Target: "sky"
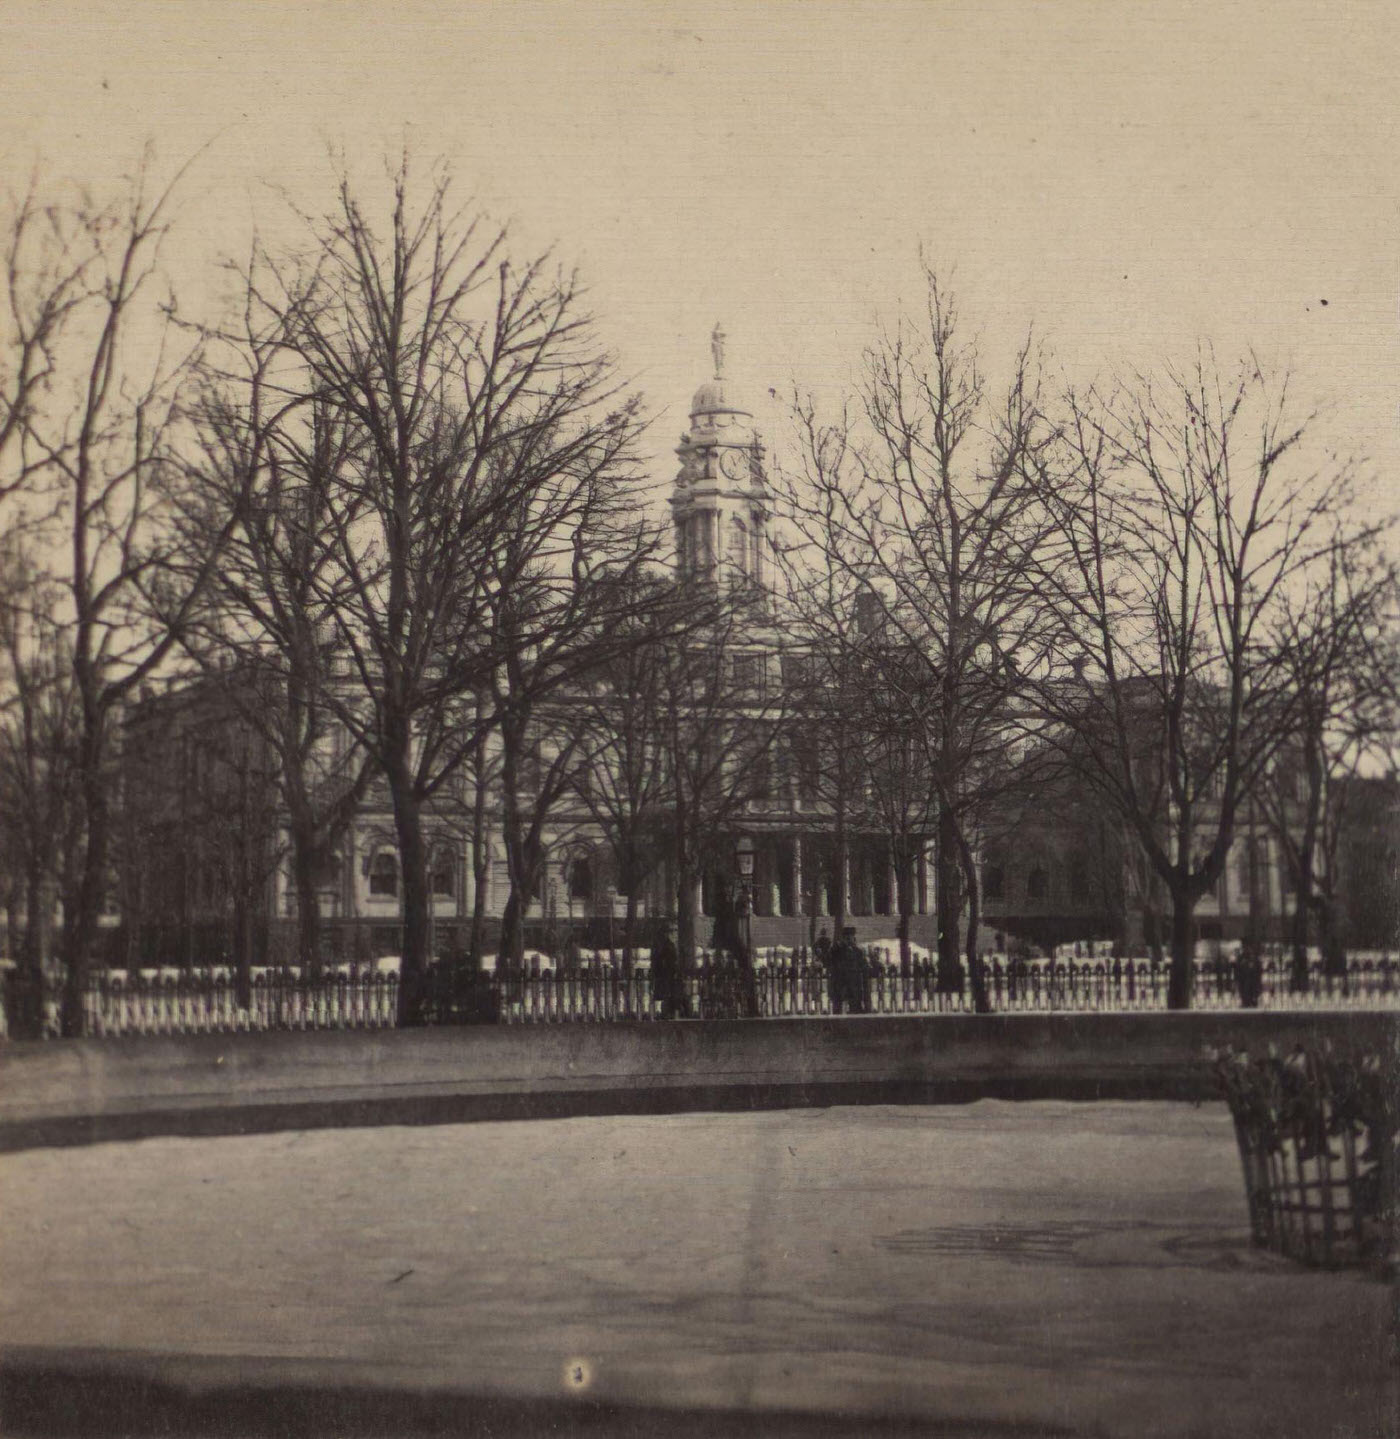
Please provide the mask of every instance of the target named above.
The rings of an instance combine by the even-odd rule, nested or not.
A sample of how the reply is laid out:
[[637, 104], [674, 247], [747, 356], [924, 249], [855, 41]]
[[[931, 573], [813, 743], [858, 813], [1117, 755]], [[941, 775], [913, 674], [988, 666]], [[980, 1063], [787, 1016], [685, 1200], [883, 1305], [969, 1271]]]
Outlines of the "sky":
[[194, 160], [180, 186], [170, 263], [196, 304], [212, 259], [244, 251], [252, 225], [273, 234], [285, 220], [284, 191], [314, 209], [328, 200], [333, 149], [370, 180], [407, 144], [424, 166], [440, 155], [490, 216], [511, 221], [521, 252], [551, 246], [586, 279], [605, 335], [656, 411], [657, 477], [668, 481], [690, 394], [709, 375], [709, 332], [725, 324], [730, 371], [769, 436], [782, 440], [781, 397], [795, 384], [832, 395], [850, 378], [877, 320], [920, 298], [919, 247], [953, 283], [995, 369], [1032, 326], [1067, 379], [1190, 357], [1201, 340], [1229, 358], [1252, 346], [1270, 366], [1291, 368], [1299, 402], [1323, 407], [1327, 438], [1370, 463], [1374, 504], [1400, 492], [1400, 7], [1389, 0], [1323, 4], [1248, 0], [994, 0], [912, 3], [501, 3], [280, 0], [7, 0], [0, 12], [0, 152], [11, 184], [30, 171], [109, 188], [152, 146], [158, 175]]

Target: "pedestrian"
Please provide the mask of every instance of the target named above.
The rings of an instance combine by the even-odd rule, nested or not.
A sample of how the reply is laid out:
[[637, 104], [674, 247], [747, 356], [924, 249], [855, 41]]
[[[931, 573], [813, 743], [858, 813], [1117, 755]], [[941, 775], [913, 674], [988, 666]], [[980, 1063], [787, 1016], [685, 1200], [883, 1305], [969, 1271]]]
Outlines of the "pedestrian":
[[829, 960], [829, 991], [833, 1013], [863, 1013], [866, 1008], [865, 982], [867, 969], [865, 957], [856, 940], [854, 927], [848, 926], [842, 929], [839, 941], [831, 948]]
[[684, 971], [671, 931], [668, 927], [663, 929], [651, 955], [651, 990], [663, 1019], [690, 1018], [689, 996], [686, 991]]
[[824, 925], [820, 930], [813, 944], [813, 958], [824, 968], [828, 968], [832, 947], [832, 942], [827, 930]]

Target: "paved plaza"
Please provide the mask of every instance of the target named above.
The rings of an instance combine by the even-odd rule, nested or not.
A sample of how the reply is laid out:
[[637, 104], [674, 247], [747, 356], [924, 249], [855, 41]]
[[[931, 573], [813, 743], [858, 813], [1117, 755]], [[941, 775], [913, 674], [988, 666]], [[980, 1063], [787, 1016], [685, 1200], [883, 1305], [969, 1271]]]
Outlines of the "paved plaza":
[[1222, 1105], [981, 1101], [961, 1107], [876, 1107], [291, 1132], [215, 1139], [168, 1138], [0, 1156], [0, 1342], [12, 1355], [144, 1368], [181, 1382], [304, 1383], [437, 1395], [470, 1430], [475, 1406], [549, 1401], [555, 1418], [598, 1405], [690, 1415], [688, 1432], [705, 1433], [704, 1415], [772, 1415], [776, 1432], [802, 1432], [804, 1414], [828, 1413], [844, 1434], [920, 1421], [933, 1433], [1382, 1437], [1397, 1432], [1392, 1292], [1374, 1277], [1310, 1272], [1250, 1248], [1231, 1124]]

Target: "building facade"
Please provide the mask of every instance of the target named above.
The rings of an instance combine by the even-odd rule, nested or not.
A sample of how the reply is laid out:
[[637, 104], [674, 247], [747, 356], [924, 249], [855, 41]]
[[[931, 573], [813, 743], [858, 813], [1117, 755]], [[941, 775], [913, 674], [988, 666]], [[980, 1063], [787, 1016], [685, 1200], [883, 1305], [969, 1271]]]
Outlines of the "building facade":
[[[751, 906], [754, 943], [801, 945], [842, 913], [865, 942], [896, 936], [902, 897], [910, 939], [927, 949], [934, 945], [933, 823], [896, 837], [866, 816], [840, 827], [799, 741], [805, 727], [821, 723], [821, 696], [796, 713], [788, 702], [803, 650], [781, 624], [774, 601], [773, 498], [755, 418], [726, 375], [725, 336], [718, 326], [711, 338], [712, 374], [694, 393], [670, 494], [676, 585], [718, 588], [741, 599], [723, 656], [733, 693], [732, 722], [765, 735], [742, 793], [730, 793], [723, 820], [707, 838], [692, 897], [702, 945], [716, 916], [740, 891]], [[269, 799], [268, 759], [235, 717], [215, 715], [198, 686], [135, 706], [127, 725], [126, 806], [140, 834], [125, 857], [119, 887], [127, 920], [162, 936], [161, 953], [203, 960], [211, 934], [237, 917], [237, 942], [253, 944], [259, 959], [286, 957], [296, 909], [287, 833]], [[1135, 949], [1150, 941], [1162, 906], [1120, 823], [1068, 788], [1053, 801], [991, 817], [979, 842], [983, 944], [1000, 949], [1102, 939]], [[566, 787], [547, 819], [542, 870], [525, 912], [527, 945], [618, 944], [629, 907], [647, 935], [675, 912], [678, 877], [661, 828], [654, 863], [631, 897], [623, 893], [616, 862], [579, 789]], [[487, 950], [494, 948], [510, 890], [497, 790], [481, 808], [466, 774], [436, 798], [427, 813], [434, 952], [465, 952], [476, 924]], [[398, 952], [402, 880], [388, 787], [373, 777], [317, 870], [327, 958], [365, 958]], [[1283, 936], [1290, 899], [1279, 848], [1258, 823], [1244, 825], [1218, 887], [1197, 910], [1198, 933], [1206, 941]], [[546, 768], [558, 743], [545, 723], [537, 736], [532, 769]], [[347, 762], [346, 737], [331, 734], [322, 757], [328, 774]], [[229, 838], [230, 816], [259, 831], [252, 840]], [[1394, 837], [1394, 803], [1372, 827]], [[1376, 846], [1362, 843], [1351, 858], [1360, 873]]]

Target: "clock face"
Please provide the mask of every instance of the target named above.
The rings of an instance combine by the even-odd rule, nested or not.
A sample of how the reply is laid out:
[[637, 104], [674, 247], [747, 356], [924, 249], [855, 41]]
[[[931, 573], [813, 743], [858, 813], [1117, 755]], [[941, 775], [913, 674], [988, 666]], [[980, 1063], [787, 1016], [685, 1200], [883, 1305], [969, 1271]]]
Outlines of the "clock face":
[[721, 458], [720, 466], [724, 475], [732, 481], [739, 481], [748, 477], [749, 471], [749, 464], [747, 455], [741, 451], [732, 449], [725, 451]]

